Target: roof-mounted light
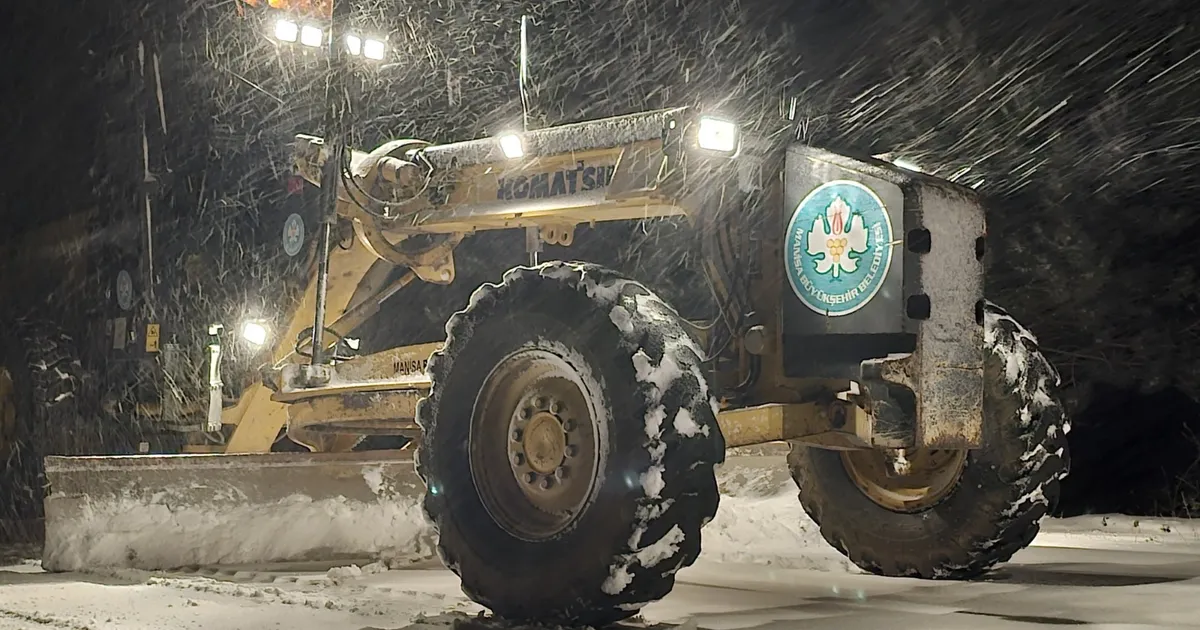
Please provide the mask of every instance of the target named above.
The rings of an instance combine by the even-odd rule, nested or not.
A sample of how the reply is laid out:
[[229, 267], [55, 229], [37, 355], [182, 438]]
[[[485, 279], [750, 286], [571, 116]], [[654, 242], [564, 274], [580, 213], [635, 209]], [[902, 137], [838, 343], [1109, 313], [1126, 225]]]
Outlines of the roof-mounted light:
[[367, 38], [363, 44], [363, 55], [369, 59], [380, 61], [385, 58], [386, 50], [386, 43], [382, 40]]
[[299, 26], [296, 22], [282, 18], [276, 21], [274, 25], [274, 34], [277, 40], [288, 42], [293, 42], [297, 41], [299, 34]]
[[723, 153], [735, 153], [739, 146], [739, 129], [737, 124], [726, 120], [708, 116], [702, 116], [699, 121], [697, 141], [700, 148], [706, 150]]
[[303, 25], [300, 31], [300, 43], [309, 47], [319, 47], [324, 41], [324, 32], [318, 27], [311, 25]]

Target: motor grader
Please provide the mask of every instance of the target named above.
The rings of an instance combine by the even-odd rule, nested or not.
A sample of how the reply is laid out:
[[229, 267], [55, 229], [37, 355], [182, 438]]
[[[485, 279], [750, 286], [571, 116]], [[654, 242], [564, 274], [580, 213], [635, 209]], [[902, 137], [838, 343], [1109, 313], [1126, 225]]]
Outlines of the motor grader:
[[[278, 430], [334, 437], [315, 450], [344, 451], [357, 435], [411, 434], [416, 452], [48, 458], [47, 567], [60, 569], [121, 537], [122, 561], [152, 568], [174, 566], [196, 541], [237, 552], [242, 538], [275, 543], [276, 558], [290, 557], [282, 538], [329, 552], [337, 546], [325, 533], [293, 520], [238, 533], [240, 514], [298, 506], [288, 495], [320, 485], [342, 492], [341, 503], [369, 507], [414, 492], [435, 532], [438, 556], [461, 577], [464, 593], [506, 619], [599, 625], [625, 618], [671, 591], [675, 573], [698, 558], [704, 525], [715, 516], [719, 498], [714, 472], [729, 448], [775, 442], [791, 444], [787, 462], [802, 504], [828, 541], [861, 568], [882, 575], [958, 580], [982, 574], [1031, 542], [1067, 471], [1066, 422], [1053, 394], [1059, 379], [1028, 331], [984, 297], [985, 221], [980, 199], [969, 189], [878, 160], [759, 140], [727, 119], [682, 107], [441, 145], [398, 139], [369, 152], [347, 151], [338, 171], [336, 238], [324, 278], [315, 273], [255, 386], [221, 416], [237, 435], [273, 436]], [[708, 294], [717, 309], [708, 319], [687, 316], [660, 297], [667, 289], [589, 262], [536, 260], [545, 244], [571, 246], [578, 233], [605, 222], [634, 222], [677, 216], [700, 257], [707, 282], [687, 290]], [[505, 230], [524, 232], [528, 262], [478, 287], [445, 324], [444, 339], [358, 354], [351, 333], [418, 283], [453, 284], [456, 250], [481, 234]], [[297, 136], [294, 167], [317, 186], [332, 152], [320, 137]], [[398, 522], [379, 510], [355, 520], [359, 532], [385, 538]], [[155, 518], [181, 532], [151, 552], [142, 528]], [[313, 230], [296, 215], [285, 223], [283, 247], [296, 248]], [[175, 509], [188, 500], [209, 506], [188, 518]], [[327, 292], [323, 317], [313, 320], [322, 281]], [[316, 354], [312, 345], [316, 326], [326, 333]], [[219, 383], [218, 351], [208, 373]]]

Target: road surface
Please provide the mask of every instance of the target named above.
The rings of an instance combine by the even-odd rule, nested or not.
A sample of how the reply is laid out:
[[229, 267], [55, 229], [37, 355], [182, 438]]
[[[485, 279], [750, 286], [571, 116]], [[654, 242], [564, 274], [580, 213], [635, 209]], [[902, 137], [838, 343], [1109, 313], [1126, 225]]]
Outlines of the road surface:
[[[697, 564], [681, 572], [676, 590], [666, 599], [649, 606], [630, 626], [657, 630], [808, 629], [947, 628], [979, 630], [1083, 625], [1098, 628], [1200, 628], [1200, 524], [1100, 516], [1048, 521], [1038, 541], [1002, 569], [978, 582], [956, 583], [881, 578], [856, 572], [817, 538], [810, 524], [795, 526], [794, 496], [780, 496], [732, 506], [706, 529], [706, 551]], [[187, 573], [151, 574], [119, 569], [101, 574], [47, 574], [33, 560], [0, 568], [0, 630], [284, 629], [289, 630], [484, 630], [497, 625], [473, 618], [481, 609], [461, 595], [456, 577], [431, 560], [391, 570], [377, 564], [345, 566], [298, 565], [211, 569]]]

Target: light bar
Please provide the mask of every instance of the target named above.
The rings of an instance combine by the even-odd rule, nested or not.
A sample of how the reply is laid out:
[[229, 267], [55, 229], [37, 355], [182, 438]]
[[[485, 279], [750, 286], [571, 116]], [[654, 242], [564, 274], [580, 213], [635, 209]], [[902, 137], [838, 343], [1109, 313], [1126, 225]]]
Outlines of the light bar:
[[324, 33], [320, 28], [310, 25], [305, 25], [301, 28], [300, 35], [300, 40], [301, 44], [311, 47], [319, 47], [324, 40]]
[[348, 52], [352, 55], [357, 56], [361, 54], [362, 50], [362, 39], [355, 35], [347, 35], [346, 40]]
[[275, 37], [281, 41], [290, 42], [296, 42], [299, 32], [299, 26], [293, 21], [285, 19], [280, 19], [275, 22], [274, 32]]
[[386, 52], [386, 45], [384, 41], [373, 39], [367, 39], [364, 44], [363, 49], [363, 53], [366, 58], [374, 60], [383, 60]]

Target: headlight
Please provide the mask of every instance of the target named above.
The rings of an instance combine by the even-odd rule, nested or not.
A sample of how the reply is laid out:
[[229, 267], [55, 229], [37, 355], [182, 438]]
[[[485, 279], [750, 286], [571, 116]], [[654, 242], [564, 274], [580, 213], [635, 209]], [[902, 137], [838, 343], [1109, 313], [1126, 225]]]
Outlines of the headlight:
[[305, 25], [301, 28], [300, 35], [300, 41], [303, 45], [311, 47], [319, 47], [322, 43], [324, 39], [323, 31], [318, 27], [310, 25]]
[[522, 158], [525, 154], [521, 137], [515, 134], [505, 134], [499, 138], [499, 144], [505, 156], [510, 159]]
[[724, 153], [734, 153], [739, 147], [739, 129], [735, 123], [715, 118], [705, 116], [700, 118], [698, 134], [698, 143], [701, 149]]
[[295, 42], [299, 34], [299, 26], [293, 21], [285, 19], [280, 19], [275, 22], [274, 34], [277, 39], [287, 42]]
[[355, 35], [347, 35], [346, 40], [348, 52], [354, 56], [360, 55], [362, 51], [362, 39]]
[[261, 323], [252, 321], [243, 322], [241, 333], [244, 340], [257, 347], [265, 344], [269, 336], [269, 332], [266, 326]]

